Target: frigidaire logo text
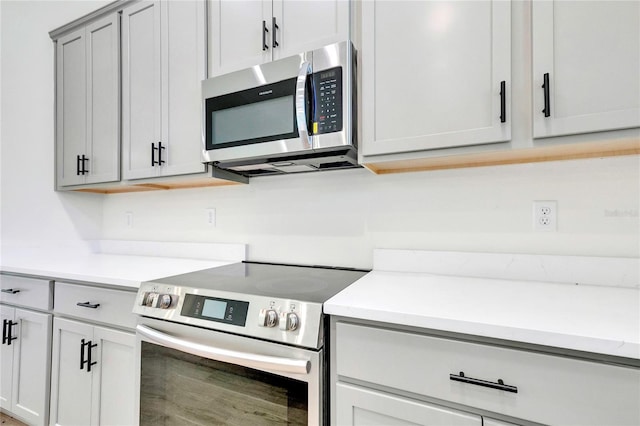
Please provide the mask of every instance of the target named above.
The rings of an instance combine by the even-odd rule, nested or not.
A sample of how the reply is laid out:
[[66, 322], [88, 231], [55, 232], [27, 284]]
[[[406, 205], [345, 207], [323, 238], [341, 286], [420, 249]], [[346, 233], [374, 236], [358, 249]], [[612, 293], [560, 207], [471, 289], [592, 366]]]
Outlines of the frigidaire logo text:
[[268, 91], [259, 92], [259, 94], [260, 96], [270, 94], [272, 93], [272, 90], [268, 90]]

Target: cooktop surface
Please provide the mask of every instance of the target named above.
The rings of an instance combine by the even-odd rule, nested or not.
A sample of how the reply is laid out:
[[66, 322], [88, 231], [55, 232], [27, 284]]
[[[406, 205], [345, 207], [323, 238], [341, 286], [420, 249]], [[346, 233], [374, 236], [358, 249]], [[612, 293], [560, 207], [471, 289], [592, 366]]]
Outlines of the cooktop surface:
[[184, 287], [230, 292], [242, 295], [250, 295], [277, 298], [284, 298], [313, 303], [323, 303], [357, 280], [366, 275], [368, 271], [362, 270], [316, 266], [306, 266], [250, 262], [242, 262], [170, 277], [154, 280], [155, 283]]

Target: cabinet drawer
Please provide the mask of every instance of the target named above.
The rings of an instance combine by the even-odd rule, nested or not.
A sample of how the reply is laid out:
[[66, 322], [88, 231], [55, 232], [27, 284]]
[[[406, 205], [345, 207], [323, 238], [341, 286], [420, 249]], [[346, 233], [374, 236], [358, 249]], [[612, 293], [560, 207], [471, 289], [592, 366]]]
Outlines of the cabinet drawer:
[[[55, 287], [55, 297], [54, 308], [55, 312], [69, 315], [93, 321], [135, 329], [136, 317], [132, 312], [136, 293], [132, 292], [56, 282]], [[78, 302], [93, 306], [98, 305], [94, 308], [85, 306], [78, 306]]]
[[[505, 348], [338, 322], [337, 327], [337, 372], [339, 376], [352, 378], [464, 405], [541, 423], [582, 425], [623, 424], [640, 425], [640, 411], [637, 406], [640, 399], [640, 369], [613, 365]], [[466, 377], [491, 382], [502, 380], [504, 384], [516, 387], [517, 393], [452, 380], [450, 375], [461, 376], [461, 371]]]
[[0, 293], [0, 302], [39, 309], [48, 310], [52, 308], [52, 282], [47, 280], [30, 278], [8, 275], [0, 275], [0, 286], [2, 290]]

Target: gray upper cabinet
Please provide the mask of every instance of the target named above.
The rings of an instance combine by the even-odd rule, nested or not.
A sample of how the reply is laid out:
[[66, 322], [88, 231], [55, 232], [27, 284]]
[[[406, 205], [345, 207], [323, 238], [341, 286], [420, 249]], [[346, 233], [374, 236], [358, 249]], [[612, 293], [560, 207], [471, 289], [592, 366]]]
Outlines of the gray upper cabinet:
[[65, 35], [57, 40], [56, 51], [56, 155], [57, 185], [61, 187], [92, 183], [110, 182], [119, 180], [119, 29], [117, 14], [111, 14]]
[[511, 82], [511, 4], [504, 1], [440, 2], [375, 0], [362, 2], [362, 108], [363, 132], [362, 151], [365, 156], [419, 151], [509, 141], [511, 137], [510, 90]]
[[569, 2], [557, 1], [532, 1], [533, 89], [533, 137], [543, 137], [640, 127], [640, 3], [636, 1], [585, 1]]
[[209, 75], [213, 76], [235, 71], [322, 47], [326, 45], [349, 39], [349, 0], [209, 0], [210, 23], [209, 44]]
[[201, 159], [202, 144], [201, 127], [201, 106], [200, 83], [206, 76], [206, 5], [203, 1], [143, 1], [134, 4], [122, 10], [122, 119], [123, 179], [135, 179], [196, 173], [206, 171]]

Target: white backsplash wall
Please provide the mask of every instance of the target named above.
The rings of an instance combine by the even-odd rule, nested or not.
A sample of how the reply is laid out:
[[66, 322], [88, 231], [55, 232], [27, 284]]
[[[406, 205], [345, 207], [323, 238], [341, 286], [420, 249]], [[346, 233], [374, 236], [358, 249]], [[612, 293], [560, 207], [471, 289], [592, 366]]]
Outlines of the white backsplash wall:
[[[435, 250], [636, 257], [640, 255], [640, 156], [621, 157], [488, 167], [376, 176], [365, 170], [352, 170], [271, 177], [254, 178], [249, 185], [230, 187], [110, 195], [104, 198], [103, 238], [184, 241], [240, 242], [249, 244], [248, 256], [250, 260], [348, 266], [371, 268], [373, 248], [409, 248]], [[558, 200], [558, 232], [534, 232], [532, 216], [533, 200]], [[207, 225], [207, 208], [216, 209], [216, 226]], [[126, 212], [133, 213], [132, 227], [127, 227]]]

